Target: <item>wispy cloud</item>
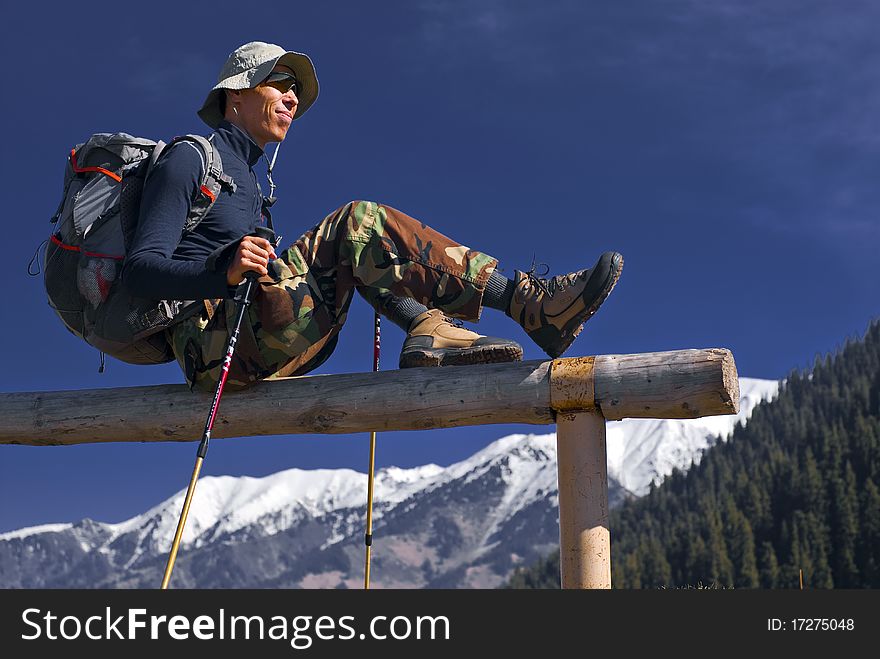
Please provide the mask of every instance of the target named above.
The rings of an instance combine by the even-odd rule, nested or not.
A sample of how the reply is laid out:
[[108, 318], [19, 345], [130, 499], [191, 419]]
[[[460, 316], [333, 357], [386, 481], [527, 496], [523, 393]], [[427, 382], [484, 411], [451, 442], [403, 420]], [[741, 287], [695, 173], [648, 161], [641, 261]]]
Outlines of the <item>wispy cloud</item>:
[[[211, 58], [207, 53], [193, 51], [182, 53], [174, 53], [157, 48], [149, 49], [140, 37], [132, 36], [124, 50], [128, 73], [125, 84], [131, 91], [145, 98], [177, 98], [181, 92], [192, 95], [194, 90], [201, 90], [196, 95], [206, 93], [215, 83], [220, 64], [215, 57]], [[150, 58], [145, 58], [140, 55], [145, 52], [151, 52]]]
[[478, 52], [483, 62], [489, 61], [509, 70], [511, 75], [549, 70], [547, 65], [553, 57], [548, 48], [549, 44], [543, 37], [547, 30], [566, 23], [566, 16], [577, 17], [578, 3], [565, 1], [548, 3], [516, 2], [501, 0], [475, 0], [465, 3], [436, 0], [421, 0], [417, 6], [422, 18], [418, 29], [411, 35], [397, 35], [403, 41], [417, 43], [423, 48], [441, 50], [444, 56], [441, 61], [452, 71], [466, 66]]
[[842, 3], [823, 0], [741, 0], [722, 2], [699, 0], [671, 0], [660, 2], [588, 3], [565, 0], [543, 3], [476, 0], [467, 3], [423, 0], [418, 5], [423, 21], [413, 33], [396, 37], [434, 53], [432, 57], [419, 59], [413, 66], [444, 66], [451, 71], [464, 71], [476, 56], [497, 65], [498, 76], [540, 75], [544, 84], [587, 83], [600, 90], [613, 79], [632, 88], [705, 99], [714, 94], [719, 102], [734, 103], [741, 111], [732, 128], [765, 130], [814, 143], [846, 144], [856, 148], [880, 149], [880, 49], [876, 37], [876, 25], [880, 24], [880, 4], [857, 0]]
[[755, 103], [754, 121], [761, 121], [778, 134], [797, 136], [813, 143], [829, 143], [873, 150], [880, 148], [880, 55], [874, 27], [880, 22], [880, 4], [859, 1], [847, 3], [793, 0], [711, 3], [688, 0], [672, 18], [688, 37], [682, 40], [678, 50], [672, 43], [667, 51], [674, 59], [676, 50], [693, 57], [690, 67], [679, 58], [679, 67], [671, 68], [663, 82], [675, 85], [675, 72], [689, 69], [704, 82], [727, 72], [731, 78], [715, 81], [716, 87], [730, 86]]
[[[668, 137], [645, 147], [658, 160], [689, 152], [695, 159], [713, 163], [720, 177], [728, 176], [733, 185], [752, 180], [761, 203], [736, 207], [736, 195], [715, 178], [712, 185], [731, 198], [718, 199], [747, 222], [772, 231], [803, 234], [804, 230], [832, 239], [876, 241], [880, 233], [880, 194], [876, 193], [876, 173], [880, 164], [880, 52], [875, 29], [880, 22], [880, 4], [857, 0], [844, 3], [819, 0], [738, 0], [734, 1], [674, 0], [663, 2], [596, 3], [566, 2], [512, 4], [495, 0], [475, 0], [469, 3], [421, 2], [425, 22], [418, 36], [424, 47], [442, 49], [446, 66], [463, 69], [473, 57], [490, 58], [500, 77], [524, 74], [541, 78], [541, 85], [579, 85], [595, 94], [633, 95], [657, 106], [657, 121], [675, 125]], [[705, 197], [694, 194], [694, 203], [705, 203]]]

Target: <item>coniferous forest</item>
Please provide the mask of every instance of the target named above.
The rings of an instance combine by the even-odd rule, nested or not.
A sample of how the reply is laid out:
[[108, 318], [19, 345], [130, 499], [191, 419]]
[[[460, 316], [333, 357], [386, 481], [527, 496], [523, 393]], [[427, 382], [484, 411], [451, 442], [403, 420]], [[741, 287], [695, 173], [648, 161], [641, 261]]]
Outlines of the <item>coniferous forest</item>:
[[[746, 588], [799, 588], [801, 569], [805, 588], [880, 588], [880, 343], [880, 321], [873, 322], [861, 340], [849, 340], [834, 355], [817, 358], [811, 370], [792, 372], [782, 385], [777, 399], [757, 405], [746, 426], [737, 426], [727, 442], [719, 442], [685, 473], [675, 472], [644, 496], [611, 511], [612, 581], [614, 588], [684, 588], [695, 587]], [[559, 588], [558, 554], [534, 566], [517, 570], [508, 585], [515, 588]]]

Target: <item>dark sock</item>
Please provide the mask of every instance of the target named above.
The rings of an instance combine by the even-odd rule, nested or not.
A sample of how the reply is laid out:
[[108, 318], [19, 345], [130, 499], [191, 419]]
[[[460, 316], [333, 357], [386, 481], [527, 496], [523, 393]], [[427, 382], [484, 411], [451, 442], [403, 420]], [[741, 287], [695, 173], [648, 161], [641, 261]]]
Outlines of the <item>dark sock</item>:
[[413, 320], [418, 316], [426, 312], [428, 308], [414, 299], [410, 298], [390, 297], [385, 304], [383, 310], [383, 314], [396, 325], [407, 332]]
[[502, 275], [496, 270], [491, 275], [487, 282], [483, 297], [483, 306], [500, 310], [506, 313], [508, 312], [515, 287], [514, 282]]

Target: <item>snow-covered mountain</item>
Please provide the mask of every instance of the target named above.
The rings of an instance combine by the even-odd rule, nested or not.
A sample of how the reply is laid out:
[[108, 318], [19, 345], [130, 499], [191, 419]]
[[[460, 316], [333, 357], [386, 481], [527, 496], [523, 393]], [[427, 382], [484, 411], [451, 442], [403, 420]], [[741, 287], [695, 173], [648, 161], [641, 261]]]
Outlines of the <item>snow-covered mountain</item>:
[[[373, 587], [493, 587], [502, 583], [517, 564], [532, 562], [558, 545], [558, 527], [555, 434], [505, 436], [463, 461], [444, 468], [433, 464], [410, 469], [391, 467], [377, 471], [374, 488], [372, 575]], [[362, 585], [364, 516], [368, 475], [347, 469], [306, 471], [292, 468], [263, 478], [239, 477], [202, 477], [191, 507], [173, 577], [175, 587], [358, 587]], [[0, 584], [4, 587], [154, 587], [160, 582], [184, 497], [183, 491], [144, 513], [115, 525], [86, 520], [73, 524], [52, 524], [0, 534]], [[617, 505], [627, 497], [641, 495], [675, 468], [685, 469], [720, 437], [725, 439], [738, 422], [745, 422], [756, 404], [777, 394], [778, 382], [740, 378], [740, 414], [691, 420], [627, 420], [607, 423], [610, 505]]]
[[638, 496], [646, 494], [652, 481], [659, 482], [675, 468], [686, 470], [693, 460], [698, 464], [703, 451], [715, 443], [717, 436], [726, 439], [737, 423], [745, 424], [755, 406], [763, 400], [769, 400], [776, 396], [779, 386], [779, 381], [747, 378], [740, 378], [740, 412], [736, 415], [726, 415], [684, 420], [648, 419], [625, 419], [621, 421], [611, 421], [606, 424], [608, 472], [626, 489]]

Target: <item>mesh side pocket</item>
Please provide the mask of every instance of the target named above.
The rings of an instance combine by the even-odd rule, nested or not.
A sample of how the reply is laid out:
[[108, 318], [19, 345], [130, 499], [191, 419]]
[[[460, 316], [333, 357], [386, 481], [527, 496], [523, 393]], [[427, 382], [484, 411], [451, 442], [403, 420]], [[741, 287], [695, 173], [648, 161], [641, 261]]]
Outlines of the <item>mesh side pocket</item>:
[[79, 268], [80, 256], [79, 252], [66, 249], [52, 240], [47, 245], [43, 270], [45, 286], [49, 303], [59, 316], [67, 328], [78, 336], [82, 337], [84, 332], [83, 299], [77, 284], [77, 272]]
[[110, 258], [86, 257], [81, 260], [76, 273], [76, 279], [77, 287], [83, 299], [89, 306], [92, 311], [96, 309], [98, 305], [106, 301], [113, 285], [116, 280], [121, 269], [122, 260]]

